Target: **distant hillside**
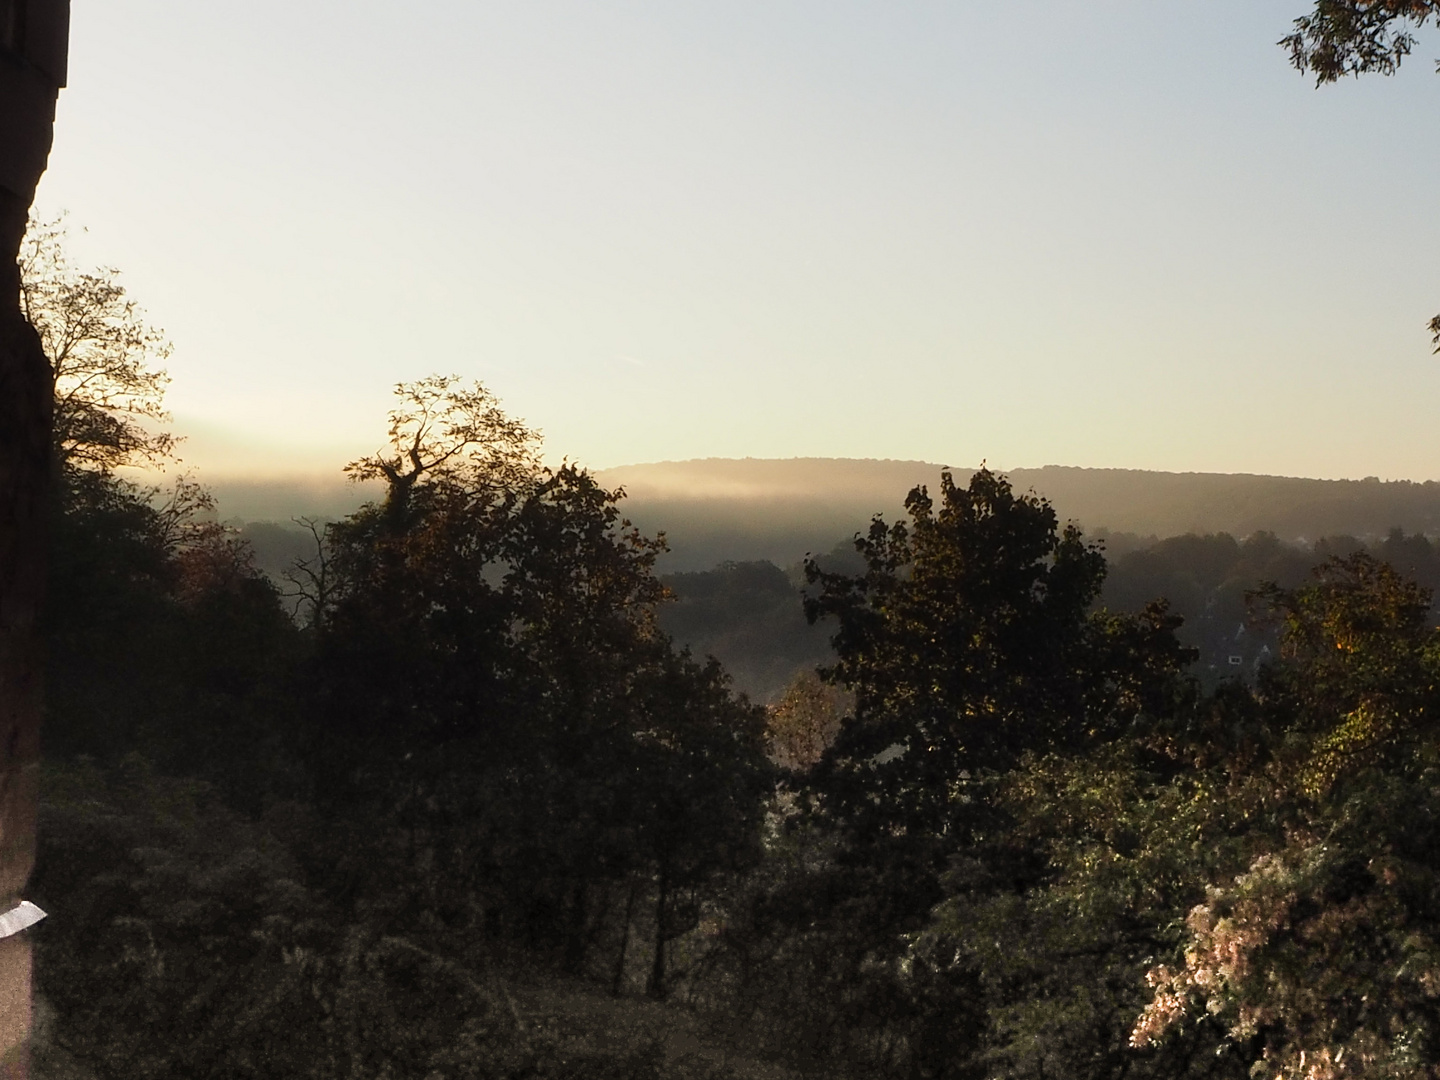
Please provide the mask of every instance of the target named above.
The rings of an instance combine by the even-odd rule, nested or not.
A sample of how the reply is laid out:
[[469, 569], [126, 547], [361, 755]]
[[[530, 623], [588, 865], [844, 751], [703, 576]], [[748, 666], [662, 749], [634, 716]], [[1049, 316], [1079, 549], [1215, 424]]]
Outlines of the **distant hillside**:
[[295, 517], [340, 518], [352, 513], [367, 499], [378, 497], [383, 489], [374, 484], [354, 484], [338, 473], [333, 477], [294, 479], [250, 480], [223, 479], [207, 485], [216, 499], [218, 513], [223, 520], [286, 522]]
[[[602, 483], [627, 489], [622, 511], [646, 532], [665, 530], [673, 547], [662, 563], [665, 572], [706, 570], [723, 561], [769, 560], [781, 567], [791, 566], [807, 552], [827, 551], [881, 513], [892, 520], [901, 513], [904, 495], [916, 484], [937, 485], [942, 465], [923, 461], [811, 459], [712, 459], [627, 466], [599, 471]], [[1175, 473], [1049, 466], [1006, 472], [1017, 488], [1047, 496], [1063, 518], [1078, 520], [1090, 535], [1102, 532], [1160, 538], [1185, 534], [1226, 532], [1238, 537], [1269, 530], [1285, 540], [1311, 542], [1325, 536], [1380, 537], [1391, 528], [1440, 536], [1440, 483], [1318, 480], [1241, 474]], [[215, 485], [220, 514], [225, 519], [286, 522], [294, 516], [339, 517], [375, 493], [338, 480], [331, 482], [232, 482]], [[963, 483], [971, 472], [956, 468], [956, 481]]]
[[[1440, 483], [1326, 481], [1277, 477], [1048, 467], [1007, 472], [1016, 487], [1049, 497], [1062, 518], [1079, 520], [1089, 535], [1107, 535], [1111, 569], [1103, 602], [1119, 610], [1135, 610], [1152, 598], [1167, 596], [1186, 620], [1181, 639], [1201, 652], [1195, 672], [1207, 680], [1251, 672], [1275, 642], [1246, 627], [1246, 592], [1265, 579], [1293, 586], [1323, 555], [1359, 546], [1340, 537], [1370, 541], [1377, 554], [1431, 587], [1440, 586], [1440, 551], [1412, 534], [1440, 535]], [[699, 654], [719, 657], [739, 688], [760, 701], [774, 700], [798, 671], [829, 660], [828, 628], [805, 623], [794, 566], [808, 552], [824, 555], [881, 512], [891, 521], [903, 514], [903, 498], [915, 484], [937, 485], [942, 466], [925, 462], [827, 459], [707, 460], [620, 467], [598, 473], [602, 483], [627, 489], [621, 508], [644, 532], [666, 531], [673, 548], [659, 566], [678, 601], [661, 610], [662, 627]], [[278, 579], [286, 567], [313, 553], [313, 537], [288, 523], [291, 516], [340, 517], [373, 493], [348, 485], [252, 484], [216, 488], [222, 517], [249, 519], [241, 534], [252, 544], [260, 567]], [[853, 572], [856, 555], [842, 546], [831, 558]], [[1413, 537], [1382, 539], [1397, 526]], [[969, 469], [955, 470], [957, 482], [968, 480]]]
[[[942, 465], [924, 462], [835, 459], [705, 459], [610, 468], [597, 474], [603, 483], [626, 488], [625, 513], [645, 531], [665, 530], [673, 548], [664, 565], [669, 572], [705, 569], [723, 560], [768, 560], [787, 567], [808, 551], [827, 551], [840, 539], [864, 527], [876, 512], [892, 520], [901, 513], [904, 496], [916, 483], [937, 484]], [[1267, 530], [1285, 540], [1311, 542], [1323, 536], [1379, 537], [1395, 526], [1412, 533], [1440, 534], [1440, 483], [1320, 480], [1240, 474], [1176, 473], [1049, 466], [1005, 471], [1018, 490], [1034, 490], [1049, 499], [1063, 519], [1077, 520], [1088, 532], [1130, 533], [1145, 538], [1223, 532], [1240, 537]], [[966, 482], [971, 469], [954, 469], [957, 482]]]

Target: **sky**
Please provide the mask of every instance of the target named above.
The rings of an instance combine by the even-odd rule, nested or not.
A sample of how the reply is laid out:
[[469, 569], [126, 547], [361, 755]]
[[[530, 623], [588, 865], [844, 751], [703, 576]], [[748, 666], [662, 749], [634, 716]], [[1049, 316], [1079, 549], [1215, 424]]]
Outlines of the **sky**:
[[1331, 477], [1440, 478], [1440, 367], [1424, 325], [1439, 310], [1440, 36], [1427, 34], [1399, 74], [1315, 88], [1275, 44], [1310, 0], [711, 0], [511, 0], [248, 0], [73, 0], [70, 84], [60, 98], [55, 149], [36, 204], [43, 216], [67, 212], [74, 262], [119, 267], [129, 293], [173, 342], [169, 406], [200, 478], [328, 474], [382, 443], [392, 384], [441, 371], [478, 379], [545, 436], [547, 455], [596, 467], [707, 457], [872, 457], [1017, 467], [1051, 464]]

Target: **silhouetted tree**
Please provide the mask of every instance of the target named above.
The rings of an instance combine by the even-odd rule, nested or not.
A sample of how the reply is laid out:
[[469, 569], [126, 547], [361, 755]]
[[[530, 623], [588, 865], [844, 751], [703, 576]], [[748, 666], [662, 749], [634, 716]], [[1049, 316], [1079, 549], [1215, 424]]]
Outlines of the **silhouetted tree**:
[[[1106, 570], [1103, 557], [1039, 497], [1016, 495], [1004, 479], [982, 468], [962, 490], [945, 474], [939, 501], [917, 488], [906, 501], [910, 521], [890, 525], [878, 519], [856, 545], [866, 568], [855, 576], [807, 565], [810, 617], [834, 617], [836, 663], [825, 676], [855, 698], [818, 765], [800, 783], [817, 811], [791, 828], [831, 834], [831, 845], [819, 847], [757, 895], [746, 926], [734, 932], [737, 980], [786, 1020], [780, 1039], [822, 1063], [837, 1054], [898, 1077], [987, 1076], [996, 1033], [992, 1004], [1013, 1005], [1022, 979], [989, 983], [998, 970], [968, 946], [966, 929], [932, 925], [930, 910], [948, 896], [983, 900], [986, 910], [1017, 906], [1048, 878], [1047, 838], [1029, 834], [1006, 792], [1035, 755], [1056, 754], [1066, 759], [1133, 737], [1183, 706], [1189, 692], [1181, 673], [1192, 656], [1174, 638], [1177, 621], [1158, 605], [1132, 617], [1092, 610]], [[1115, 1026], [1123, 1048], [1124, 1020]]]
[[422, 482], [433, 491], [456, 487], [475, 493], [508, 491], [534, 477], [537, 467], [535, 449], [537, 434], [503, 412], [494, 396], [478, 381], [468, 388], [462, 385], [459, 376], [435, 376], [396, 385], [395, 394], [400, 403], [389, 413], [389, 445], [383, 449], [346, 465], [346, 471], [354, 480], [382, 479], [386, 485], [387, 524], [396, 532], [405, 526], [411, 491]]
[[757, 862], [765, 802], [774, 785], [765, 753], [764, 710], [732, 697], [718, 662], [696, 665], [687, 655], [674, 653], [666, 646], [635, 680], [640, 710], [630, 734], [635, 785], [627, 797], [633, 808], [638, 865], [654, 877], [655, 894], [653, 952], [647, 991], [656, 998], [665, 996], [668, 973], [666, 945], [671, 940], [696, 928], [701, 916], [701, 891], [716, 877], [739, 874]]
[[424, 910], [458, 928], [503, 933], [557, 953], [572, 970], [583, 967], [611, 892], [638, 882], [657, 892], [659, 944], [675, 934], [678, 893], [692, 893], [752, 848], [766, 775], [758, 711], [733, 700], [717, 667], [703, 668], [676, 654], [656, 626], [654, 609], [667, 593], [652, 571], [664, 541], [644, 537], [619, 516], [617, 497], [577, 467], [539, 468], [528, 429], [491, 408], [487, 395], [453, 398], [449, 379], [398, 387], [403, 406], [390, 419], [397, 452], [368, 466], [388, 483], [384, 499], [331, 526], [324, 535], [328, 600], [318, 624], [314, 721], [305, 750], [325, 806], [359, 824], [367, 857], [352, 864], [353, 897], [384, 890], [390, 909]]
[[65, 252], [63, 219], [45, 222], [32, 218], [20, 255], [21, 309], [36, 331], [51, 367], [54, 390], [53, 441], [58, 458], [65, 467], [86, 467], [108, 473], [121, 466], [162, 465], [172, 457], [176, 441], [170, 433], [154, 425], [167, 419], [162, 402], [169, 376], [155, 364], [163, 363], [172, 351], [162, 332], [148, 325], [136, 303], [128, 297], [113, 267], [81, 273], [72, 268]]
[[93, 755], [112, 761], [129, 751], [142, 752], [165, 769], [208, 778], [222, 785], [227, 795], [256, 806], [281, 768], [274, 756], [286, 675], [296, 638], [271, 585], [252, 565], [246, 547], [212, 517], [214, 502], [202, 486], [182, 476], [166, 490], [139, 485], [121, 476], [123, 467], [163, 465], [173, 459], [175, 440], [161, 425], [167, 375], [155, 365], [170, 353], [161, 333], [148, 326], [112, 270], [77, 273], [66, 258], [62, 224], [32, 221], [20, 254], [21, 299], [49, 363], [54, 406], [50, 597], [42, 622], [51, 664], [65, 675], [51, 687], [46, 745], [51, 756]]
[[[1142, 685], [1148, 678], [1166, 686], [1188, 657], [1173, 639], [1174, 622], [1158, 612], [1122, 627], [1090, 614], [1105, 576], [1105, 558], [1072, 525], [1061, 528], [1051, 507], [1037, 496], [1016, 496], [1005, 479], [982, 468], [962, 490], [945, 474], [938, 508], [922, 487], [906, 500], [911, 521], [888, 526], [877, 519], [868, 536], [856, 540], [868, 569], [858, 577], [827, 573], [810, 563], [806, 576], [820, 591], [806, 603], [810, 617], [834, 616], [840, 625], [833, 640], [838, 660], [827, 676], [855, 694], [855, 706], [816, 774], [815, 783], [828, 814], [863, 841], [951, 851], [983, 826], [985, 800], [977, 796], [984, 776], [1012, 767], [1023, 753], [1078, 744], [1092, 735], [1114, 731], [1125, 715], [1152, 706]], [[1138, 634], [1143, 643], [1121, 658], [1113, 650], [1115, 637]]]

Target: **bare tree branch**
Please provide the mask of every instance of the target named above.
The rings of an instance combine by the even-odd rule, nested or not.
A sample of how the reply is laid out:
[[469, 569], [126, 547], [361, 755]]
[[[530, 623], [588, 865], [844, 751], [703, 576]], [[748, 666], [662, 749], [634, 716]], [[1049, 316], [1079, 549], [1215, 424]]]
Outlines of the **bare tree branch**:
[[537, 432], [504, 413], [495, 397], [478, 381], [466, 387], [457, 375], [435, 375], [395, 386], [399, 404], [389, 415], [389, 446], [347, 465], [345, 470], [353, 480], [383, 479], [388, 485], [387, 499], [394, 513], [403, 514], [411, 492], [421, 481], [433, 485], [452, 485], [469, 490], [507, 491], [533, 479], [539, 468]]
[[294, 601], [293, 616], [298, 622], [301, 606], [309, 605], [310, 616], [306, 625], [316, 632], [321, 631], [331, 602], [334, 585], [329, 540], [330, 525], [309, 516], [291, 519], [311, 534], [315, 552], [311, 558], [297, 558], [281, 575], [291, 587], [281, 595]]
[[36, 330], [52, 370], [54, 389], [54, 446], [63, 464], [109, 472], [124, 466], [161, 466], [174, 458], [176, 437], [156, 427], [169, 419], [162, 402], [170, 376], [154, 365], [167, 359], [172, 349], [161, 331], [147, 324], [139, 307], [127, 297], [116, 270], [105, 268], [83, 274], [71, 268], [64, 250], [66, 234], [62, 218], [46, 222], [32, 218], [19, 257], [22, 309]]

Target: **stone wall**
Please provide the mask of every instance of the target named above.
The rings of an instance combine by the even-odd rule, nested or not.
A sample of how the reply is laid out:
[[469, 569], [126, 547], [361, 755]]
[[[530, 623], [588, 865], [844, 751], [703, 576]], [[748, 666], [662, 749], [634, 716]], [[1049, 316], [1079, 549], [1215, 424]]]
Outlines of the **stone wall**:
[[[58, 91], [66, 81], [69, 0], [0, 0], [0, 911], [19, 902], [34, 862], [42, 682], [38, 618], [44, 583], [46, 501], [49, 481], [52, 392], [50, 368], [34, 332], [21, 315], [16, 260], [35, 190], [49, 158]], [[24, 933], [0, 940], [0, 1077], [27, 1077], [29, 1072], [30, 990], [30, 949]]]

